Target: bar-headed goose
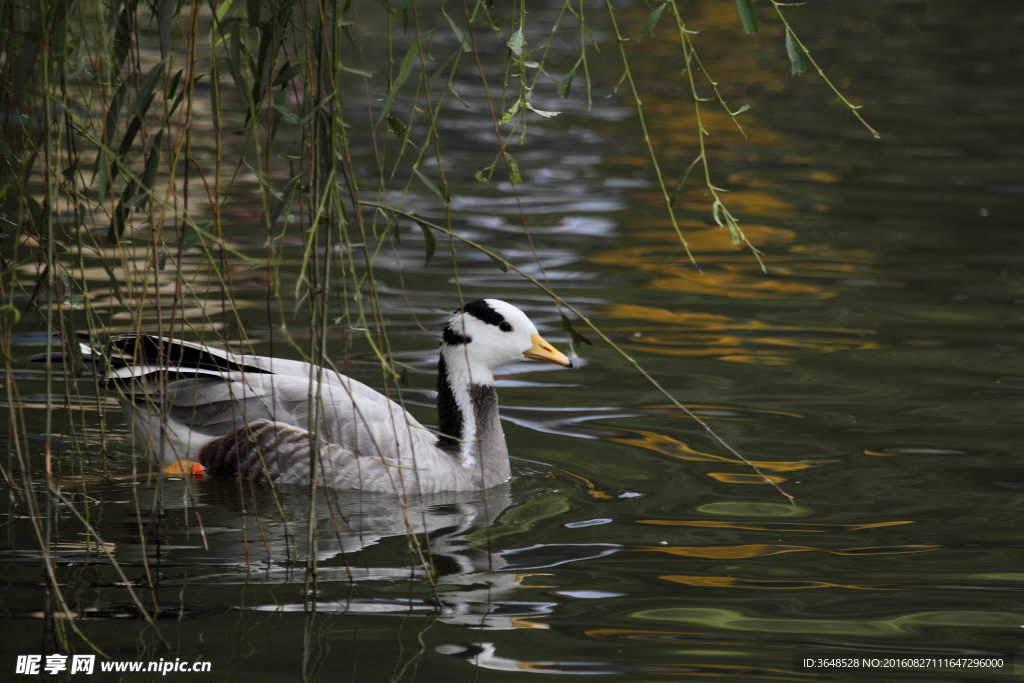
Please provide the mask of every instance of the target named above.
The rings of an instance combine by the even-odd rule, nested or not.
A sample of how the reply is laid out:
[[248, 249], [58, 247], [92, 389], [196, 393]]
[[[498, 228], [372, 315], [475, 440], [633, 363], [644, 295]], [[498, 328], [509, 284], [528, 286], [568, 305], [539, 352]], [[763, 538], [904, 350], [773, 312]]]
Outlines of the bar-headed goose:
[[[298, 361], [234, 354], [188, 342], [137, 335], [116, 338], [108, 378], [121, 389], [120, 401], [138, 448], [147, 450], [162, 466], [182, 460], [201, 463], [209, 476], [269, 479], [279, 483], [307, 484], [314, 475], [320, 484], [338, 488], [408, 493], [483, 489], [499, 484], [510, 477], [509, 457], [499, 417], [493, 371], [500, 366], [525, 359], [538, 359], [571, 368], [572, 362], [540, 337], [534, 324], [518, 308], [497, 299], [469, 302], [451, 316], [443, 329], [437, 384], [438, 432], [428, 430], [394, 401], [349, 377]], [[99, 354], [84, 346], [85, 358], [99, 358]]]

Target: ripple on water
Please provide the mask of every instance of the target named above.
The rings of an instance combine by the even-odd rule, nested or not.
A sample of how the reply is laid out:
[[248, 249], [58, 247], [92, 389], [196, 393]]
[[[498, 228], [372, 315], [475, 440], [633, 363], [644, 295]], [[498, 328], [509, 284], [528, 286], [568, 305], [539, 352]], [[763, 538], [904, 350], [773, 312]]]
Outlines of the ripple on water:
[[698, 506], [698, 511], [708, 514], [732, 516], [755, 517], [798, 517], [814, 513], [811, 509], [801, 506], [785, 504], [748, 501], [722, 501]]
[[684, 623], [727, 630], [750, 631], [799, 634], [823, 633], [854, 636], [888, 636], [916, 633], [923, 627], [1020, 628], [1024, 621], [1024, 613], [981, 611], [937, 611], [921, 612], [886, 618], [872, 619], [761, 618], [748, 616], [738, 611], [712, 608], [665, 608], [633, 612], [632, 617], [639, 620]]

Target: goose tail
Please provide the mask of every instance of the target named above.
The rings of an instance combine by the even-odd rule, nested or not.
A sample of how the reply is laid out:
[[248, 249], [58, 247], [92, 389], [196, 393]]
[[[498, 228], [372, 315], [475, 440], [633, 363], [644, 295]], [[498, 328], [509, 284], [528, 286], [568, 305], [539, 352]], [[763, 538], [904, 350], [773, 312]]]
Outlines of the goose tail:
[[[123, 367], [125, 363], [118, 358], [113, 358], [108, 361], [102, 352], [86, 343], [90, 336], [83, 334], [77, 334], [75, 340], [60, 339], [61, 344], [66, 348], [62, 350], [49, 353], [40, 353], [29, 356], [27, 360], [31, 362], [46, 362], [57, 364], [74, 363], [78, 357], [85, 363], [103, 367], [109, 361], [112, 367]], [[77, 349], [73, 349], [70, 345], [77, 343]]]

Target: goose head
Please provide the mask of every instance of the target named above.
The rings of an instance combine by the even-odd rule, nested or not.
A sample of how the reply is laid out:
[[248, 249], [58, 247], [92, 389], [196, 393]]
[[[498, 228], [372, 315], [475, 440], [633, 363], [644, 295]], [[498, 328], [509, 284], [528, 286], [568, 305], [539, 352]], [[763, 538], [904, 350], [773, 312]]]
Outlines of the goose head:
[[493, 384], [493, 371], [499, 367], [527, 359], [540, 360], [571, 368], [572, 361], [554, 348], [538, 334], [537, 328], [523, 312], [511, 304], [495, 299], [483, 299], [468, 303], [454, 312], [444, 327], [441, 345], [442, 357], [449, 368], [466, 377], [453, 378], [469, 384]]
[[498, 402], [492, 374], [498, 367], [527, 359], [541, 360], [567, 367], [573, 362], [538, 335], [536, 327], [522, 311], [508, 303], [494, 299], [484, 299], [465, 304], [448, 319], [443, 330], [438, 376], [438, 448], [458, 458], [463, 467], [471, 471], [479, 470], [479, 485], [487, 488], [508, 478], [510, 471], [507, 449], [498, 414]]

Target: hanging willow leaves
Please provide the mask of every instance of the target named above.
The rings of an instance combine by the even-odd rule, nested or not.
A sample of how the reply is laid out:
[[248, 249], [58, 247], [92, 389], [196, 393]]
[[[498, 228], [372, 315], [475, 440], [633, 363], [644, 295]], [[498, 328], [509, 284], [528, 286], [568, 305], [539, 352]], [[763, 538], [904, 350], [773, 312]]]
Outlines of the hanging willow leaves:
[[518, 165], [513, 156], [509, 154], [506, 156], [510, 179], [513, 184], [518, 184], [522, 183], [522, 177]]
[[259, 225], [259, 231], [264, 232], [278, 221], [285, 208], [291, 203], [294, 189], [298, 180], [298, 176], [294, 176], [288, 180], [280, 190], [275, 192], [271, 189], [271, 195], [269, 203], [269, 215], [265, 214], [261, 217]]
[[786, 51], [791, 63], [791, 75], [796, 76], [805, 72], [807, 68], [807, 63], [803, 51], [796, 42], [794, 34], [787, 28], [785, 40]]
[[157, 83], [162, 75], [164, 66], [166, 60], [160, 60], [147, 74], [140, 85], [129, 111], [130, 114], [134, 114], [141, 117], [145, 115], [154, 97], [154, 90]]
[[171, 49], [171, 38], [173, 18], [177, 10], [178, 4], [177, 0], [159, 0], [159, 5], [157, 17], [157, 21], [159, 30], [159, 42], [162, 56], [167, 56]]
[[502, 252], [496, 249], [491, 248], [486, 253], [491, 259], [502, 271], [507, 273], [510, 268], [510, 262], [507, 256]]
[[427, 188], [441, 199], [445, 204], [449, 204], [449, 198], [446, 192], [436, 183], [424, 174], [417, 168], [414, 171], [415, 175], [422, 181]]
[[702, 154], [698, 156], [686, 169], [680, 176], [670, 196], [669, 205], [674, 206], [677, 199], [683, 188], [688, 177], [695, 166], [702, 158]]
[[434, 255], [436, 248], [436, 241], [430, 229], [425, 223], [417, 222], [423, 233], [425, 242], [425, 261], [424, 268], [428, 267]]
[[572, 83], [579, 65], [581, 61], [578, 61], [569, 71], [561, 81], [556, 81], [558, 94], [564, 98], [568, 97], [571, 91]]
[[654, 9], [646, 19], [639, 32], [634, 38], [638, 42], [651, 37], [653, 33], [654, 29], [666, 7], [668, 3], [661, 3], [658, 7]]
[[170, 99], [175, 97], [180, 80], [184, 72], [184, 69], [179, 69], [172, 77], [169, 86], [168, 86], [166, 98]]
[[526, 44], [522, 29], [520, 26], [510, 37], [506, 44], [513, 54], [518, 57], [522, 57]]
[[163, 130], [160, 130], [151, 146], [140, 182], [139, 192], [128, 202], [128, 206], [132, 208], [138, 208], [145, 205], [152, 195], [160, 162], [161, 146], [163, 135]]
[[442, 6], [441, 12], [447, 20], [454, 34], [462, 48], [463, 53], [471, 51], [470, 45], [466, 38], [465, 33], [445, 11]]
[[739, 13], [744, 31], [748, 34], [756, 33], [759, 29], [755, 11], [753, 5], [753, 0], [736, 0]]
[[16, 325], [21, 319], [21, 312], [12, 304], [0, 305], [0, 315], [7, 317], [11, 320], [12, 324]]
[[178, 249], [183, 253], [194, 247], [199, 246], [202, 241], [202, 234], [199, 230], [211, 231], [214, 227], [212, 223], [207, 223], [199, 228], [188, 224], [184, 225], [183, 233], [177, 244]]
[[129, 203], [131, 198], [135, 196], [136, 186], [136, 180], [131, 180], [127, 185], [122, 193], [122, 195], [115, 208], [110, 227], [109, 227], [106, 240], [110, 244], [119, 244], [123, 236], [126, 227], [130, 209]]
[[272, 83], [270, 87], [284, 87], [293, 79], [300, 74], [305, 66], [302, 62], [293, 65], [288, 61], [286, 61]]
[[418, 51], [416, 42], [409, 47], [400, 66], [399, 71], [392, 83], [381, 107], [381, 113], [377, 120], [378, 125], [383, 121], [390, 109], [392, 103], [398, 91], [410, 74], [414, 65]]
[[401, 141], [406, 142], [408, 134], [408, 129], [400, 118], [394, 115], [387, 115], [387, 124], [388, 130], [395, 134]]
[[582, 344], [593, 345], [591, 341], [575, 330], [574, 326], [568, 317], [562, 313], [561, 318], [565, 332], [570, 335], [573, 344]]

